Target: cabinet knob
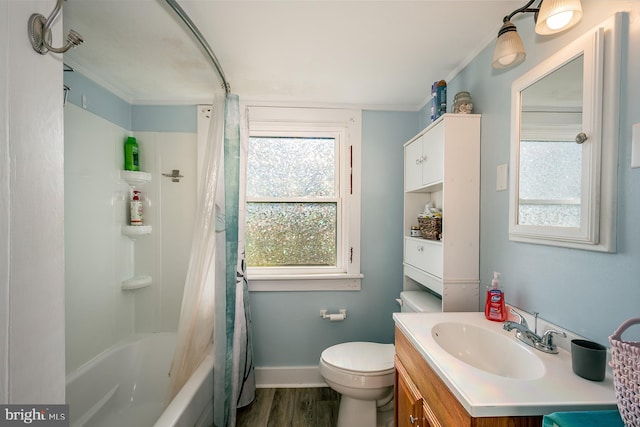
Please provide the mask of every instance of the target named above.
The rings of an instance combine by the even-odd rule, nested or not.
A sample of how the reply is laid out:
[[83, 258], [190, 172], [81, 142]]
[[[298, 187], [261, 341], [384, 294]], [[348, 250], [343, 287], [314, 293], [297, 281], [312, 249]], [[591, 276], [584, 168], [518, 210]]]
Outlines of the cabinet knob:
[[418, 252], [422, 252], [424, 250], [424, 246], [420, 245], [418, 247], [417, 245], [417, 250]]
[[414, 416], [410, 415], [409, 418], [411, 424], [414, 424], [417, 420], [418, 422], [418, 419], [413, 417]]

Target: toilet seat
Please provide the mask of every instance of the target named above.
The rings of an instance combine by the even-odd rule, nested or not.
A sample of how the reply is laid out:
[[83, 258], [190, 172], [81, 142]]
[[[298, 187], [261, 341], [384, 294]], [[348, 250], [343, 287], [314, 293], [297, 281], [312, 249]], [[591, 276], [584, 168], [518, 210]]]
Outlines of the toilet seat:
[[394, 372], [394, 359], [395, 349], [393, 344], [385, 344], [366, 342], [349, 342], [332, 346], [324, 350], [321, 355], [321, 360], [326, 365], [334, 369], [351, 375], [374, 376], [386, 375]]

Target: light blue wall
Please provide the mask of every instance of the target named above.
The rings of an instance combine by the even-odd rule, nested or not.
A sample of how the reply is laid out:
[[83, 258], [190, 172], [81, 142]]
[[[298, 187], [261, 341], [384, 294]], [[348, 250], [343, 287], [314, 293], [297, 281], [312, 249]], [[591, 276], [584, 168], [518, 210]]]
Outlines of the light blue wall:
[[64, 82], [70, 89], [67, 98], [67, 102], [85, 109], [127, 130], [142, 132], [148, 131], [161, 132], [197, 132], [196, 115], [197, 107], [193, 105], [132, 105], [78, 72], [64, 72]]
[[[402, 288], [402, 219], [403, 187], [403, 144], [419, 131], [419, 118], [416, 112], [363, 111], [362, 136], [362, 179], [361, 268], [364, 275], [361, 292], [251, 292], [250, 297], [256, 366], [300, 366], [317, 364], [322, 350], [336, 343], [355, 341], [393, 342], [393, 328], [392, 313], [399, 308], [395, 300]], [[348, 308], [348, 319], [343, 322], [329, 322], [320, 318], [319, 309], [328, 309], [333, 312], [341, 308]]]
[[[470, 90], [474, 101], [475, 111], [482, 114], [481, 170], [481, 279], [483, 287], [489, 284], [494, 270], [503, 273], [501, 282], [505, 289], [507, 301], [528, 311], [538, 311], [540, 316], [600, 343], [608, 345], [608, 336], [627, 318], [640, 316], [640, 169], [630, 169], [631, 124], [640, 122], [640, 82], [637, 77], [640, 72], [640, 2], [583, 0], [584, 17], [579, 26], [566, 33], [553, 37], [535, 36], [532, 15], [514, 21], [528, 51], [525, 63], [502, 73], [491, 68], [493, 44], [487, 47], [448, 86], [449, 102], [457, 91]], [[617, 254], [607, 254], [522, 243], [511, 242], [508, 238], [508, 191], [495, 191], [496, 166], [509, 162], [510, 102], [510, 89], [513, 81], [559, 49], [618, 11], [632, 8], [632, 21], [623, 55], [619, 149]], [[424, 110], [420, 117], [427, 117]]]
[[70, 89], [67, 96], [67, 102], [76, 105], [125, 129], [132, 130], [131, 115], [131, 105], [111, 92], [86, 77], [78, 72], [74, 72], [64, 71], [64, 84]]

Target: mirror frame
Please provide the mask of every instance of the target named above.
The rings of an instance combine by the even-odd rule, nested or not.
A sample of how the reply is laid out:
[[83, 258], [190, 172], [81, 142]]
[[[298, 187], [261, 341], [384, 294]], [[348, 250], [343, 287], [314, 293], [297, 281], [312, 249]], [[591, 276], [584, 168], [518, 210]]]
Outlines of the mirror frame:
[[[616, 252], [616, 226], [618, 139], [620, 77], [621, 31], [623, 13], [618, 13], [611, 18], [568, 45], [514, 81], [511, 90], [511, 144], [510, 167], [509, 239], [514, 241], [606, 252]], [[588, 140], [583, 145], [582, 169], [588, 168], [588, 180], [583, 169], [581, 214], [581, 226], [577, 228], [527, 225], [518, 224], [519, 200], [519, 181], [521, 110], [521, 92], [525, 89], [581, 55], [584, 55], [582, 131], [588, 135]]]

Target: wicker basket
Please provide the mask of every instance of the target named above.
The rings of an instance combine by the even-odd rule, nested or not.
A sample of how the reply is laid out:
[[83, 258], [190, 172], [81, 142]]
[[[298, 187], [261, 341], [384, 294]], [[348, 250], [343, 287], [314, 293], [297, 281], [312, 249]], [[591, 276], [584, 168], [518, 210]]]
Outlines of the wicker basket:
[[632, 318], [623, 323], [609, 338], [611, 346], [611, 358], [610, 365], [613, 369], [614, 381], [619, 412], [624, 422], [627, 427], [640, 427], [640, 342], [626, 342], [621, 339], [622, 333], [631, 326], [636, 324], [640, 324], [640, 318]]
[[436, 217], [435, 218], [431, 217], [430, 218], [418, 217], [418, 221], [423, 239], [436, 240], [440, 240], [442, 232], [442, 218]]

